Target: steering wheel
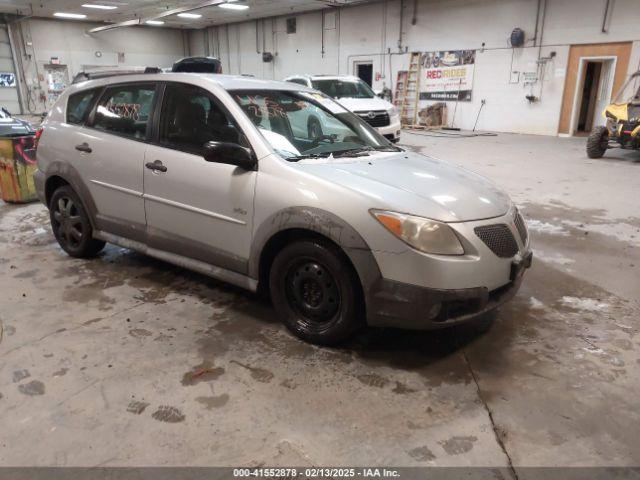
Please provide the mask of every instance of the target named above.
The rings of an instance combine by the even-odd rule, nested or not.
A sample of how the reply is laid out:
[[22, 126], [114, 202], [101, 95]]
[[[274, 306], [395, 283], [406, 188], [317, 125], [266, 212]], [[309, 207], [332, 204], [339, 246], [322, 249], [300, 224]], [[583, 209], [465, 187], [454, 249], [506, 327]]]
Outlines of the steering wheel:
[[312, 145], [314, 147], [318, 146], [320, 142], [325, 141], [327, 141], [332, 144], [335, 143], [336, 138], [336, 134], [329, 135], [323, 134], [314, 138]]

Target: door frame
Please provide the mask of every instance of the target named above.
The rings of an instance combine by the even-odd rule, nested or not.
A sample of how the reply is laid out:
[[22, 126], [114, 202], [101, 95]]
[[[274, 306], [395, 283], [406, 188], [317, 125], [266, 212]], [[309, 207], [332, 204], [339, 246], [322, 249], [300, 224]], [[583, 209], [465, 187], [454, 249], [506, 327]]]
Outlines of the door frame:
[[[609, 71], [609, 80], [608, 96], [611, 97], [613, 93], [613, 85], [615, 81], [615, 76], [618, 57], [610, 55], [606, 55], [602, 56], [583, 56], [579, 57], [579, 66], [576, 81], [576, 86], [572, 106], [568, 136], [575, 136], [579, 119], [579, 112], [581, 104], [582, 91], [584, 87], [585, 75], [584, 77], [587, 62], [601, 61], [603, 63], [607, 61], [612, 61], [612, 67]], [[600, 76], [600, 82], [604, 79]], [[598, 90], [600, 86], [598, 85]]]
[[354, 60], [353, 63], [353, 76], [360, 78], [358, 74], [358, 67], [361, 65], [371, 65], [372, 73], [372, 77], [371, 81], [372, 85], [371, 87], [373, 88], [373, 84], [375, 81], [375, 73], [374, 75], [375, 69], [374, 67], [375, 63], [372, 57], [368, 59], [364, 59]]

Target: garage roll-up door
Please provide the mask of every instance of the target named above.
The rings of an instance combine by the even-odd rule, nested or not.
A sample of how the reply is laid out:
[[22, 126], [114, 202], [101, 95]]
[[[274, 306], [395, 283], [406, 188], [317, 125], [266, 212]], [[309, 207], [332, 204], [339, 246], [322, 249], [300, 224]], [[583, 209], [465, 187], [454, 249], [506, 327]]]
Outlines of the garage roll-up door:
[[18, 97], [17, 86], [2, 86], [9, 84], [12, 75], [15, 83], [17, 81], [12, 54], [6, 25], [0, 25], [0, 107], [4, 107], [12, 114], [19, 114], [20, 110]]

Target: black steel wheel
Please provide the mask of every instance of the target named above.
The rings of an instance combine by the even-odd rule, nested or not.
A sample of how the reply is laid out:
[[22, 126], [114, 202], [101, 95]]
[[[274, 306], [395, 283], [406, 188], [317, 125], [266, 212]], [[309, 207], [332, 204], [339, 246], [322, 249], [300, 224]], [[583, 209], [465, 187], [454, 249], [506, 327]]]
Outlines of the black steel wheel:
[[292, 262], [289, 266], [285, 281], [285, 292], [292, 309], [298, 314], [300, 322], [304, 323], [304, 329], [320, 332], [326, 328], [335, 318], [335, 314], [340, 308], [340, 293], [336, 282], [328, 268], [312, 258], [302, 258], [297, 262]]
[[587, 146], [586, 148], [588, 157], [594, 159], [602, 157], [608, 148], [609, 138], [609, 132], [606, 126], [597, 126], [592, 131], [587, 141]]
[[93, 238], [93, 232], [90, 220], [77, 194], [68, 186], [64, 186], [57, 189], [52, 195], [49, 206], [51, 224], [54, 235], [63, 250], [71, 256], [82, 258], [94, 256], [104, 247], [105, 243]]
[[310, 342], [325, 345], [334, 345], [342, 342], [352, 335], [362, 323], [361, 313], [363, 309], [360, 298], [357, 278], [344, 254], [332, 245], [317, 241], [306, 240], [296, 242], [285, 247], [275, 258], [270, 274], [270, 291], [273, 304], [284, 324], [297, 336]]

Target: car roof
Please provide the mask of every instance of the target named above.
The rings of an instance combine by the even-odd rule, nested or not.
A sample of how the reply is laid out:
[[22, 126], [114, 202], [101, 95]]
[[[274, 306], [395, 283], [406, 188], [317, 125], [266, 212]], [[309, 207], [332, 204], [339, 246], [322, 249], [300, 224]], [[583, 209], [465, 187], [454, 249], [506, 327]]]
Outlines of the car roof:
[[301, 85], [283, 81], [267, 80], [257, 78], [243, 75], [235, 75], [200, 73], [151, 73], [147, 74], [124, 74], [76, 83], [69, 91], [82, 90], [115, 84], [134, 82], [157, 81], [182, 81], [188, 83], [193, 80], [197, 79], [213, 83], [226, 90], [282, 90], [295, 91], [306, 90], [311, 91], [313, 90]]
[[286, 78], [285, 81], [289, 79], [297, 78], [301, 78], [313, 80], [339, 80], [356, 81], [360, 80], [359, 77], [354, 76], [350, 75], [342, 75], [320, 74], [315, 75], [307, 74], [299, 74], [295, 75], [292, 75]]

